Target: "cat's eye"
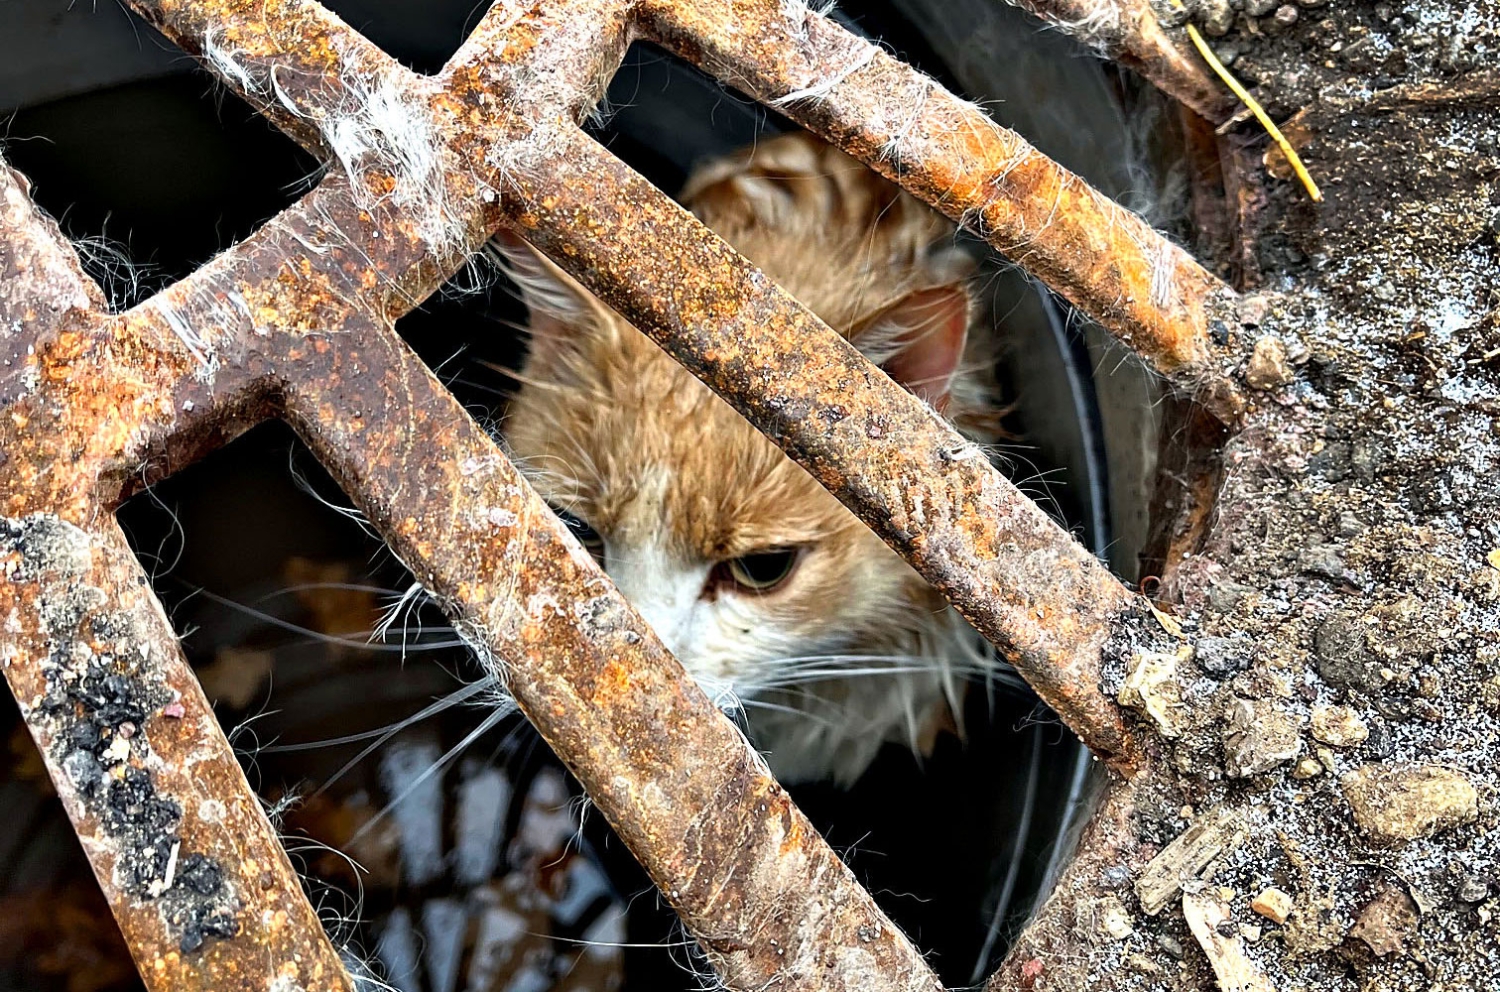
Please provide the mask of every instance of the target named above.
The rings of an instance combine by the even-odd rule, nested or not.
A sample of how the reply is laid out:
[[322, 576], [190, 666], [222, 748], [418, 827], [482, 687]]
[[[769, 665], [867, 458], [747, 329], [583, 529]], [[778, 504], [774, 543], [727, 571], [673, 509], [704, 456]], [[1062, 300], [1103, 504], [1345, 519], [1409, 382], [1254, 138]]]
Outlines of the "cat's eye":
[[604, 552], [604, 543], [602, 538], [596, 530], [580, 518], [575, 515], [556, 507], [552, 507], [553, 511], [567, 526], [573, 535], [594, 558], [602, 564]]
[[766, 592], [783, 583], [792, 573], [800, 557], [799, 549], [775, 549], [734, 558], [723, 563], [723, 567], [734, 584], [748, 590], [756, 592]]

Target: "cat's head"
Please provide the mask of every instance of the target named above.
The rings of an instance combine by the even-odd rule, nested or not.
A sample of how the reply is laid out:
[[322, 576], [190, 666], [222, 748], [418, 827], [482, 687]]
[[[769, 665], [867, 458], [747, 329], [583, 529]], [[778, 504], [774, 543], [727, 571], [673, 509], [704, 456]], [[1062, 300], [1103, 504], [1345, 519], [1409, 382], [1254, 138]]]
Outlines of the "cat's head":
[[[884, 739], [901, 730], [915, 736], [942, 703], [943, 673], [925, 671], [936, 629], [952, 626], [942, 599], [831, 495], [726, 404], [628, 323], [514, 238], [502, 244], [530, 312], [531, 349], [503, 429], [509, 449], [534, 486], [563, 516], [669, 648], [710, 694], [745, 701], [752, 725], [788, 726], [787, 706], [840, 728], [825, 733], [804, 722], [801, 741], [765, 741], [779, 775], [856, 777]], [[966, 280], [968, 269], [951, 245], [951, 226], [847, 157], [801, 137], [762, 144], [752, 155], [702, 169], [689, 184], [686, 200], [702, 218], [904, 385], [940, 411], [981, 392], [964, 361], [973, 308]], [[840, 673], [883, 669], [902, 674], [882, 679], [875, 694], [853, 690]], [[818, 715], [808, 691], [838, 711]]]

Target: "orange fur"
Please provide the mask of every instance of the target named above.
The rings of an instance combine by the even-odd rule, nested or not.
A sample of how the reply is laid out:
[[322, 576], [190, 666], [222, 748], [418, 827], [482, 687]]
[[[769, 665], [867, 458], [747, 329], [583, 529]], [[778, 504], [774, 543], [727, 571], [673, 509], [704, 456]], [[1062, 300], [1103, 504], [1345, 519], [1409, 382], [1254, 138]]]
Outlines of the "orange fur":
[[[782, 777], [854, 779], [886, 738], [903, 736], [913, 744], [957, 698], [955, 675], [988, 665], [971, 632], [919, 576], [775, 446], [629, 324], [550, 265], [512, 245], [507, 251], [531, 313], [532, 350], [503, 430], [510, 450], [543, 497], [590, 524], [603, 537], [605, 567], [694, 676], [710, 690], [755, 703], [778, 699], [777, 709], [748, 709], [751, 727]], [[768, 140], [749, 153], [705, 165], [689, 180], [683, 199], [708, 225], [893, 374], [903, 363], [936, 380], [908, 385], [961, 422], [982, 420], [992, 402], [986, 376], [990, 329], [970, 325], [966, 278], [972, 263], [952, 245], [953, 225], [842, 153], [801, 135]], [[804, 549], [785, 583], [763, 594], [725, 588], [711, 579], [716, 562], [781, 547]], [[868, 670], [874, 665], [903, 671], [830, 679], [828, 669]], [[956, 368], [967, 329], [969, 361]], [[927, 333], [934, 320], [949, 321], [944, 334]], [[955, 354], [913, 352], [944, 346]], [[798, 680], [796, 669], [818, 677]]]

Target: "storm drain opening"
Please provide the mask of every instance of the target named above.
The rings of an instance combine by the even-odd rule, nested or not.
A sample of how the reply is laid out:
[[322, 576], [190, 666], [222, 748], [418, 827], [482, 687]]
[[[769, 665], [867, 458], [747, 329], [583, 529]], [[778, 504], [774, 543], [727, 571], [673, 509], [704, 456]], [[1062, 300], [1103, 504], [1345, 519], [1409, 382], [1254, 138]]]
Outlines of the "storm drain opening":
[[[272, 422], [132, 499], [119, 518], [184, 640], [182, 644], [351, 973], [401, 989], [665, 989], [697, 987], [704, 966], [644, 875], [432, 602], [422, 583], [388, 552], [290, 429]], [[987, 976], [1065, 860], [1089, 793], [1089, 754], [1012, 673], [970, 674], [957, 711], [918, 748], [888, 741], [850, 783], [793, 782], [793, 798], [951, 987]], [[148, 262], [148, 290], [186, 273], [297, 197], [316, 165], [179, 59], [121, 56], [122, 75], [71, 95], [60, 82], [39, 105], [20, 108], [5, 156], [34, 182], [38, 199], [68, 225], [69, 201], [82, 204], [69, 234], [124, 236], [126, 260], [113, 263], [124, 306], [150, 294], [129, 287], [130, 266]], [[993, 455], [1012, 478], [1128, 580], [1151, 537], [1146, 526], [1161, 417], [1154, 378], [1071, 310], [974, 239], [953, 237], [951, 249], [972, 261], [978, 320], [996, 331], [996, 408], [1004, 414]], [[1151, 173], [1137, 86], [1006, 7], [893, 1], [845, 4], [835, 17], [972, 99], [1109, 194], [1144, 208], [1170, 198]], [[645, 42], [629, 49], [590, 132], [660, 189], [675, 195], [703, 163], [783, 142], [797, 127]], [[36, 800], [46, 780], [28, 772], [25, 729], [7, 712], [18, 771], [4, 786], [41, 811], [0, 842], [6, 904], [52, 901], [66, 952], [1, 961], [28, 987], [135, 988], [122, 947], [81, 932], [114, 933], [61, 813]], [[526, 384], [526, 274], [513, 256], [498, 268], [481, 258], [397, 324], [397, 330], [480, 423], [504, 436], [513, 398]], [[136, 149], [203, 155], [190, 207]], [[159, 112], [163, 131], [112, 132], [116, 154], [104, 168], [90, 142], [106, 121]], [[421, 5], [435, 23], [467, 23], [467, 4]], [[442, 60], [418, 45], [407, 64], [431, 72]], [[756, 699], [734, 708], [756, 738]], [[138, 42], [124, 32], [148, 27], [119, 22], [120, 53]], [[18, 948], [53, 939], [46, 930], [22, 933]]]

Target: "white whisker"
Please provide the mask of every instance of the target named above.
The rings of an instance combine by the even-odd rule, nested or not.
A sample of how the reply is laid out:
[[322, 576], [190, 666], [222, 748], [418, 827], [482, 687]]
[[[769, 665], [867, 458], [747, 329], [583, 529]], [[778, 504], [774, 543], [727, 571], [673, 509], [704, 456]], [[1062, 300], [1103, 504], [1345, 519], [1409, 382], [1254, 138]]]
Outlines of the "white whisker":
[[438, 713], [453, 707], [485, 691], [498, 686], [498, 680], [491, 676], [484, 679], [471, 683], [431, 704], [408, 717], [389, 725], [358, 733], [315, 741], [270, 746], [260, 749], [267, 753], [303, 751], [352, 743], [379, 737], [383, 740]]
[[[405, 654], [408, 650], [408, 645], [385, 645], [345, 636], [324, 633], [283, 619], [200, 587], [196, 589], [196, 593], [214, 602], [231, 608], [269, 624], [292, 633], [303, 635], [316, 642], [345, 646], [366, 651], [400, 653]], [[464, 640], [455, 638], [435, 641], [419, 642], [411, 650], [431, 651], [464, 647], [468, 646]]]
[[513, 707], [498, 707], [485, 718], [457, 744], [404, 787], [402, 791], [351, 835], [347, 843], [352, 846], [405, 799], [432, 777], [437, 774], [474, 742], [516, 711]]

